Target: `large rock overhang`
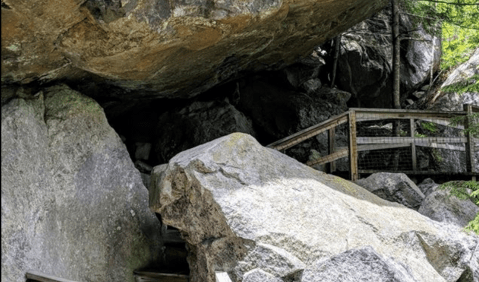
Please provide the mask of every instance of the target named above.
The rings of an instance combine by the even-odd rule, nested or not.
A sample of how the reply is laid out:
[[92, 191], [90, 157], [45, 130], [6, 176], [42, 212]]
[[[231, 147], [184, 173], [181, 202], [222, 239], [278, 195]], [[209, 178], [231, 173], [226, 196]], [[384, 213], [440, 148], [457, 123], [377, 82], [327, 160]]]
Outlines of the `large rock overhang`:
[[2, 84], [38, 82], [42, 83], [58, 80], [78, 80], [92, 76], [103, 81], [131, 90], [147, 90], [159, 98], [188, 98], [200, 93], [219, 83], [233, 79], [240, 71], [255, 71], [275, 68], [290, 64], [298, 58], [311, 52], [313, 48], [375, 13], [387, 4], [387, 0], [215, 0], [211, 1], [197, 0], [111, 0], [60, 0], [52, 1], [40, 0], [26, 1], [2, 0]]

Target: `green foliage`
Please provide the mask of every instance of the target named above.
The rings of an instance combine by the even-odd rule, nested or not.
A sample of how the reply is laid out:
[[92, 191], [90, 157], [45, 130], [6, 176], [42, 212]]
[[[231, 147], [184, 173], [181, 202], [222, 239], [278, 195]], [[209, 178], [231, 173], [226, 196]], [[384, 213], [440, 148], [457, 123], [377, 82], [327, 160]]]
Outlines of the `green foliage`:
[[[476, 181], [452, 181], [443, 184], [439, 186], [439, 189], [443, 189], [449, 191], [450, 195], [454, 196], [460, 199], [465, 199], [463, 200], [469, 199], [473, 201], [479, 207], [479, 183]], [[465, 230], [474, 232], [479, 235], [479, 212], [474, 219], [465, 227]]]
[[446, 69], [450, 68], [467, 61], [479, 44], [479, 30], [465, 28], [463, 27], [454, 25], [447, 22], [442, 23], [442, 47], [441, 68]]
[[442, 48], [441, 69], [447, 69], [453, 67], [468, 60], [472, 53], [479, 44], [479, 4], [477, 0], [404, 0], [404, 6], [409, 13], [415, 15], [413, 19], [417, 25], [421, 25], [431, 34], [440, 35], [442, 38]]
[[443, 92], [450, 93], [456, 93], [460, 94], [468, 92], [478, 92], [479, 94], [479, 74], [477, 74], [463, 81], [447, 86], [442, 89]]
[[426, 130], [430, 131], [432, 133], [436, 133], [438, 130], [435, 123], [431, 122], [426, 122], [421, 124], [422, 128], [424, 128]]
[[465, 228], [465, 230], [474, 232], [475, 233], [479, 235], [479, 213], [478, 213], [475, 218], [475, 219], [470, 222], [469, 223]]
[[[479, 138], [479, 113], [474, 113], [467, 116], [467, 117], [469, 121], [470, 119], [469, 127], [463, 131], [465, 134], [469, 134], [475, 138]], [[466, 118], [466, 116], [458, 116], [451, 119], [450, 123], [452, 126], [456, 126], [462, 124], [464, 124]]]

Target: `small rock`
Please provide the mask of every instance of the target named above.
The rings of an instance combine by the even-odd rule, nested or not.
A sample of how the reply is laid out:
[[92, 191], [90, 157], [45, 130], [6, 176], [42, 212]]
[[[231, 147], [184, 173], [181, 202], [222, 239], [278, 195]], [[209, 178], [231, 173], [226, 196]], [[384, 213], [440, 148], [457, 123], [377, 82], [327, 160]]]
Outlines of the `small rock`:
[[412, 95], [418, 99], [422, 98], [426, 93], [425, 91], [417, 91], [412, 94]]
[[425, 85], [421, 87], [421, 90], [424, 91], [428, 91], [430, 87], [429, 84], [427, 85]]
[[150, 181], [150, 174], [142, 173], [141, 174], [141, 178], [144, 185], [147, 189], [149, 189]]
[[439, 184], [437, 184], [430, 178], [426, 178], [428, 179], [423, 180], [423, 182], [416, 186], [422, 191], [425, 196], [426, 197], [433, 192], [436, 191]]
[[135, 155], [135, 159], [138, 160], [148, 160], [149, 158], [152, 144], [150, 143], [146, 143], [138, 142], [136, 143], [135, 144], [136, 148]]
[[386, 173], [382, 172], [373, 174], [367, 178], [358, 180], [356, 184], [360, 185], [376, 195], [386, 200], [399, 203], [416, 210], [420, 207], [422, 201], [425, 197], [419, 188], [403, 173]]
[[409, 105], [415, 104], [413, 103], [415, 102], [411, 99], [406, 99], [406, 103]]
[[149, 174], [152, 171], [153, 167], [144, 162], [140, 160], [137, 160], [134, 164], [135, 166], [140, 172]]
[[306, 81], [302, 84], [302, 88], [309, 94], [316, 92], [317, 90], [321, 88], [322, 84], [320, 80], [317, 78], [313, 78], [315, 79], [310, 79]]

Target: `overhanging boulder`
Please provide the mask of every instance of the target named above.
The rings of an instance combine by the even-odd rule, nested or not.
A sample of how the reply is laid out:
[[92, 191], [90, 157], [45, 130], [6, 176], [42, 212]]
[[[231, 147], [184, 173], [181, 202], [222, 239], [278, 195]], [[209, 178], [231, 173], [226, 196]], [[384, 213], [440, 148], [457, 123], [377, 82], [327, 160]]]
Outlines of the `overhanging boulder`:
[[[140, 94], [158, 97], [190, 97], [202, 92], [221, 82], [234, 78], [243, 70], [253, 71], [293, 63], [298, 57], [308, 55], [315, 47], [375, 13], [387, 4], [387, 0], [338, 0], [334, 1], [288, 0], [179, 1], [151, 0], [120, 1], [94, 0], [81, 1], [73, 0], [52, 1], [36, 0], [26, 2], [9, 0], [3, 0], [2, 5], [2, 83], [27, 83], [38, 80], [42, 82], [60, 79], [80, 80], [111, 83], [130, 90], [142, 90], [142, 93], [123, 93], [137, 98]], [[143, 90], [153, 90], [148, 94]]]
[[464, 234], [457, 227], [435, 222], [420, 214], [399, 204], [383, 200], [364, 189], [346, 180], [319, 172], [296, 161], [274, 150], [262, 147], [253, 137], [244, 134], [235, 133], [183, 152], [172, 158], [168, 164], [154, 167], [150, 189], [150, 208], [160, 213], [165, 223], [179, 229], [188, 246], [191, 281], [215, 281], [214, 271], [227, 271], [233, 281], [256, 281], [256, 277], [268, 277], [268, 281], [278, 281], [277, 278], [306, 282], [306, 269], [314, 278], [314, 266], [323, 259], [335, 261], [334, 257], [349, 250], [369, 247], [374, 251], [368, 252], [384, 261], [384, 267], [398, 270], [406, 278], [397, 281], [457, 281], [461, 275], [470, 275], [478, 282], [479, 276], [476, 259], [472, 258], [479, 241], [477, 237]]

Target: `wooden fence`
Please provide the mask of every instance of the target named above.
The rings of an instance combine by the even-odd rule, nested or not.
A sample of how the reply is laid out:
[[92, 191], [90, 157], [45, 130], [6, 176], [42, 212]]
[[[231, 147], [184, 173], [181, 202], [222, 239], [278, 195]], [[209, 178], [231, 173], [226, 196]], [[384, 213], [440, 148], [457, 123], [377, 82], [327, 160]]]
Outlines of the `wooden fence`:
[[[453, 111], [449, 112], [408, 110], [351, 108], [349, 111], [270, 144], [268, 147], [283, 151], [320, 134], [328, 132], [328, 154], [315, 160], [308, 161], [306, 165], [314, 165], [329, 164], [330, 172], [335, 171], [335, 161], [342, 158], [348, 157], [350, 178], [354, 181], [358, 179], [361, 173], [365, 174], [386, 171], [381, 169], [369, 169], [358, 165], [358, 153], [368, 151], [391, 149], [408, 148], [410, 159], [407, 168], [401, 171], [407, 174], [441, 174], [445, 172], [418, 169], [418, 147], [452, 150], [465, 152], [465, 168], [459, 174], [475, 177], [479, 175], [475, 152], [479, 141], [469, 134], [461, 132], [475, 122], [471, 117], [472, 113], [479, 112], [479, 107], [464, 104], [464, 111]], [[405, 131], [389, 128], [392, 135], [386, 136], [358, 136], [358, 126], [361, 122], [370, 124], [376, 122], [394, 124], [397, 129], [407, 123], [409, 128]], [[416, 124], [433, 123], [433, 127], [438, 126], [447, 127], [456, 129], [457, 137], [431, 136], [425, 136], [417, 133]], [[337, 127], [343, 124], [347, 124], [348, 144], [344, 147], [336, 147], [335, 137]], [[451, 119], [455, 117], [464, 117], [465, 122], [452, 126]]]

